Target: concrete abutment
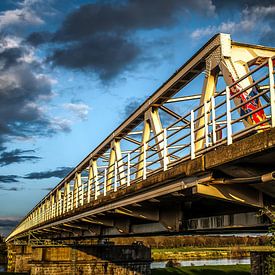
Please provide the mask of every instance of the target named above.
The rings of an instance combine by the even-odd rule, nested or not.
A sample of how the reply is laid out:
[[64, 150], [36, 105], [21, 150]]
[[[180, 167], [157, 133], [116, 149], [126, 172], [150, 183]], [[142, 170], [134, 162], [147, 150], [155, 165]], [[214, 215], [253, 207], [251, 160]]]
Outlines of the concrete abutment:
[[73, 275], [88, 274], [105, 275], [114, 274], [123, 275], [137, 275], [150, 274], [151, 253], [151, 249], [141, 244], [124, 245], [103, 244], [105, 245], [87, 245], [53, 246], [8, 245], [8, 272], [25, 272], [32, 275], [44, 275], [48, 274], [55, 275]]

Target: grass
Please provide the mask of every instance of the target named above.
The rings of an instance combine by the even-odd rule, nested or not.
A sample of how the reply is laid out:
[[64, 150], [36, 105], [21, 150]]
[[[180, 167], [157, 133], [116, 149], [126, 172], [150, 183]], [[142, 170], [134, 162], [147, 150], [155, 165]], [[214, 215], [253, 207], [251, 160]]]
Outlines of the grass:
[[172, 248], [152, 249], [152, 258], [156, 261], [163, 261], [171, 259], [177, 260], [198, 259], [208, 259], [231, 258], [241, 258], [250, 256], [250, 251], [269, 251], [274, 250], [269, 246], [234, 246], [228, 247], [186, 247]]
[[212, 265], [214, 266], [204, 266], [182, 267], [176, 267], [152, 269], [152, 275], [167, 275], [171, 274], [192, 275], [249, 275], [250, 273], [250, 265], [217, 265], [219, 266]]

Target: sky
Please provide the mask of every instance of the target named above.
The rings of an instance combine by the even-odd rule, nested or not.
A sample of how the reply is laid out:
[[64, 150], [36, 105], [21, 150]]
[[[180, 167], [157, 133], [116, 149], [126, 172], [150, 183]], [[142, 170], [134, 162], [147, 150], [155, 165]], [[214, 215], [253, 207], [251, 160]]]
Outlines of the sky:
[[93, 0], [0, 0], [0, 233], [6, 235], [26, 213], [30, 211], [58, 182], [108, 135], [173, 73], [215, 34], [221, 32], [231, 34], [232, 40], [275, 47], [275, 0], [226, 0], [222, 1], [216, 0], [119, 0]]

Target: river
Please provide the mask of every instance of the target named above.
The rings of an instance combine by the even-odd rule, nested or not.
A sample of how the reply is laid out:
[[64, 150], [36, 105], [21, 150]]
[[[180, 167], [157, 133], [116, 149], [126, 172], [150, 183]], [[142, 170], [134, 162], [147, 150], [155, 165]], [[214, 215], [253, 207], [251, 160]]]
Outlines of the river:
[[6, 271], [6, 265], [4, 265], [0, 264], [0, 272], [2, 272]]

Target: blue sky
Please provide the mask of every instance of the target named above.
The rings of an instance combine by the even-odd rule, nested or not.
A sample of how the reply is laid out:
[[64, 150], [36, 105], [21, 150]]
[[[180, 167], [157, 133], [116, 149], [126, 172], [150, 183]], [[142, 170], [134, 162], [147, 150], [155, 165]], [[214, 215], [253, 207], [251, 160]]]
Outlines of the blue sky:
[[180, 0], [123, 0], [119, 1], [55, 0], [0, 0], [0, 7], [0, 232], [5, 233], [24, 215], [77, 164], [113, 130], [149, 95], [155, 91], [163, 82], [197, 50], [215, 34], [219, 32], [230, 33], [232, 37], [236, 41], [274, 46], [275, 1], [267, 0], [258, 1], [248, 0], [231, 1], [199, 0], [188, 1]]

